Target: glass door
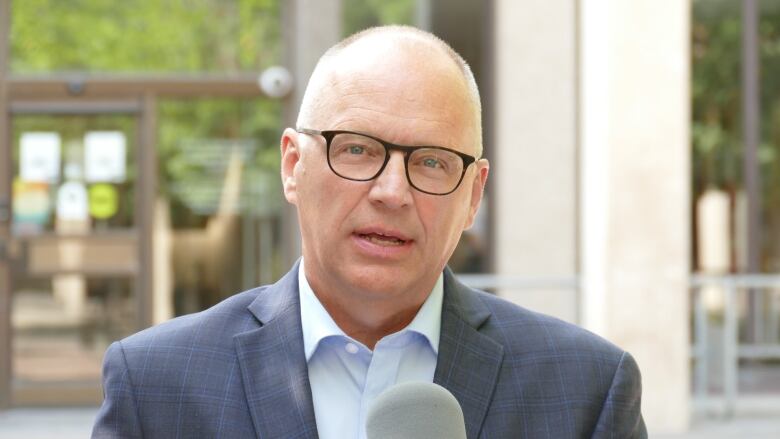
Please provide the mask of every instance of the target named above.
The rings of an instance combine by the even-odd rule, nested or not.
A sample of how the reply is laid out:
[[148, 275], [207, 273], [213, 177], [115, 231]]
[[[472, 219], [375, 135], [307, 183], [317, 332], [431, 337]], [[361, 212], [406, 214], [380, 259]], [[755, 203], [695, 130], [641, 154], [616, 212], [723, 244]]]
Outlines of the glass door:
[[83, 107], [54, 113], [42, 113], [29, 109], [13, 109], [10, 121], [10, 154], [12, 187], [10, 228], [11, 364], [10, 396], [13, 405], [95, 404], [101, 401], [100, 375], [103, 353], [109, 343], [139, 329], [139, 298], [135, 289], [142, 265], [138, 263], [140, 238], [138, 199], [139, 188], [144, 182], [139, 179], [139, 110], [132, 106], [108, 112]]

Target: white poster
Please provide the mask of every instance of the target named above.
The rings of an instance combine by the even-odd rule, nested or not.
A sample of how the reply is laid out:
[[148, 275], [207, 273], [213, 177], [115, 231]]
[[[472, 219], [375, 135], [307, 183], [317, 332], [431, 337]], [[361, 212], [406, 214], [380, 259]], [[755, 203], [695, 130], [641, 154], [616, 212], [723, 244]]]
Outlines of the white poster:
[[60, 156], [61, 140], [59, 134], [54, 132], [27, 132], [21, 134], [20, 141], [20, 180], [26, 182], [44, 182], [49, 183], [58, 181], [60, 176]]
[[89, 132], [85, 135], [85, 148], [84, 152], [85, 164], [85, 181], [92, 183], [105, 182], [120, 183], [125, 181], [126, 175], [126, 139], [124, 133], [117, 131], [95, 131]]
[[82, 221], [88, 219], [88, 197], [86, 188], [84, 184], [79, 182], [66, 182], [59, 188], [57, 196], [57, 217], [62, 220], [71, 220]]

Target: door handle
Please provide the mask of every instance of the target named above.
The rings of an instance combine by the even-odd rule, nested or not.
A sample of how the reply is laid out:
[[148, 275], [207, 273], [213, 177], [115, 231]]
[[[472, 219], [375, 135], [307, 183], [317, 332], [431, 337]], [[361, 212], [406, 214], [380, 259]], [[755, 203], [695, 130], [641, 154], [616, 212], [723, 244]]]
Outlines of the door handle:
[[0, 198], [0, 225], [9, 222], [10, 218], [10, 202], [4, 198]]

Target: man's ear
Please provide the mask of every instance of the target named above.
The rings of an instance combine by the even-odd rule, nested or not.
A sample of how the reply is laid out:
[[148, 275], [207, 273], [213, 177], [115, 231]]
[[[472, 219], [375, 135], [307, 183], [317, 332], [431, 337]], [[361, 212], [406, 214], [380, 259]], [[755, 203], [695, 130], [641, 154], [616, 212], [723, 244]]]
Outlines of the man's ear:
[[280, 144], [281, 154], [281, 176], [285, 197], [290, 204], [297, 204], [297, 189], [295, 173], [295, 169], [300, 160], [300, 155], [299, 142], [300, 138], [298, 132], [291, 128], [286, 128], [283, 133]]
[[477, 174], [472, 182], [471, 193], [471, 197], [468, 215], [464, 226], [464, 230], [470, 228], [473, 224], [482, 200], [487, 179], [488, 179], [489, 169], [489, 164], [488, 160], [483, 158], [477, 161], [475, 164]]

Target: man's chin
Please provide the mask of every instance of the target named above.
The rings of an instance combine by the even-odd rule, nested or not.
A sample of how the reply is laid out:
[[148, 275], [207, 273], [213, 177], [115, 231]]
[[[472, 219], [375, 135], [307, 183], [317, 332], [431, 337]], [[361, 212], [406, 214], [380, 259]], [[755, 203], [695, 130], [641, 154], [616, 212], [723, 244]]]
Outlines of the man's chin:
[[410, 293], [414, 285], [419, 286], [420, 280], [418, 269], [413, 271], [409, 267], [390, 265], [380, 265], [378, 264], [365, 266], [347, 274], [346, 284], [364, 294], [380, 297], [391, 297]]

